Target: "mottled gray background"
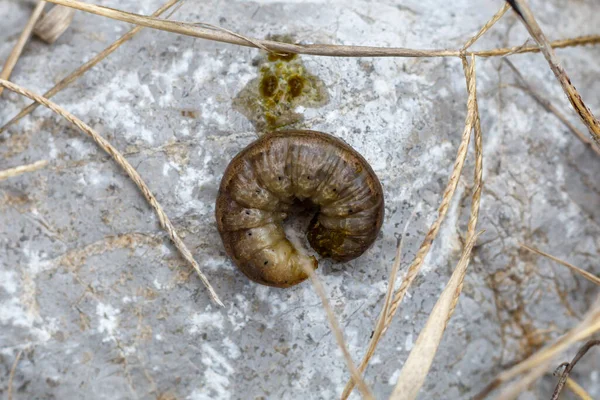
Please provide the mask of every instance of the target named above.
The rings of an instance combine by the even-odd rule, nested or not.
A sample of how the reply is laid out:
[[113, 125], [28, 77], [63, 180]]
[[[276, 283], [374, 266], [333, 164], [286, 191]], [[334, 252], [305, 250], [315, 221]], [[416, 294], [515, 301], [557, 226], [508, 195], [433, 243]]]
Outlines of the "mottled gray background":
[[[146, 29], [54, 100], [92, 126], [123, 152], [149, 184], [226, 305], [222, 310], [211, 304], [202, 285], [159, 228], [156, 217], [132, 183], [92, 141], [46, 109], [40, 109], [0, 137], [0, 170], [47, 158], [49, 167], [0, 183], [0, 394], [6, 395], [9, 371], [19, 349], [26, 349], [14, 378], [15, 399], [166, 399], [330, 399], [339, 397], [348, 373], [313, 288], [307, 283], [285, 290], [257, 286], [243, 277], [226, 257], [213, 220], [214, 202], [221, 176], [230, 158], [257, 136], [251, 123], [232, 108], [232, 99], [259, 73], [252, 64], [259, 51]], [[498, 373], [578, 322], [599, 289], [558, 265], [518, 249], [518, 242], [533, 244], [599, 275], [600, 160], [569, 133], [561, 123], [515, 86], [514, 75], [500, 59], [477, 59], [477, 78], [484, 136], [485, 168], [480, 227], [486, 231], [475, 251], [462, 296], [421, 393], [421, 399], [467, 399]], [[326, 84], [331, 101], [322, 108], [304, 110], [305, 121], [297, 126], [330, 132], [349, 142], [368, 159], [385, 187], [386, 219], [377, 244], [361, 258], [343, 265], [322, 262], [319, 272], [356, 360], [362, 355], [381, 305], [397, 239], [414, 207], [421, 203], [406, 244], [405, 260], [411, 259], [434, 216], [464, 127], [466, 94], [463, 73], [458, 59], [303, 58], [305, 65]], [[215, 24], [257, 37], [288, 32], [304, 42], [458, 49], [501, 6], [501, 1], [367, 0], [334, 1], [187, 1], [173, 18]], [[423, 270], [410, 291], [366, 374], [378, 398], [386, 398], [419, 332], [458, 259], [469, 211], [473, 162], [471, 154], [451, 210]], [[130, 28], [127, 24], [77, 12], [71, 29], [51, 47], [35, 39], [28, 45], [11, 79], [40, 94]], [[531, 6], [550, 39], [598, 33], [600, 4], [594, 0], [535, 0]], [[557, 51], [571, 77], [591, 109], [600, 115], [600, 45]], [[530, 83], [581, 127], [541, 54], [510, 56]], [[0, 60], [5, 60], [32, 10], [24, 1], [0, 0]], [[514, 15], [508, 15], [474, 47], [479, 49], [522, 44], [528, 36]], [[600, 356], [593, 352], [576, 367], [574, 377], [596, 398], [600, 397]], [[143, 14], [153, 13], [161, 1], [105, 0], [95, 2]], [[0, 100], [0, 122], [12, 116], [29, 101], [6, 91]], [[522, 399], [548, 398], [556, 379], [547, 374]]]

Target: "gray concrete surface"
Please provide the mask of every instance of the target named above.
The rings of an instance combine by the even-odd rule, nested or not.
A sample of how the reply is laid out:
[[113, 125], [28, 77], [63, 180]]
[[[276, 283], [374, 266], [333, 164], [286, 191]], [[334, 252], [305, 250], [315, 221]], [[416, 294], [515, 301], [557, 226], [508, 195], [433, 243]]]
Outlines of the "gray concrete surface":
[[[308, 283], [284, 291], [250, 284], [226, 257], [213, 220], [214, 202], [221, 175], [230, 159], [256, 136], [254, 125], [232, 107], [232, 100], [259, 73], [253, 63], [259, 51], [144, 29], [140, 34], [54, 100], [87, 122], [118, 147], [145, 178], [227, 306], [221, 310], [210, 303], [205, 290], [160, 229], [155, 216], [131, 182], [88, 138], [43, 108], [0, 137], [0, 170], [47, 158], [48, 168], [0, 183], [0, 395], [6, 396], [9, 371], [19, 350], [25, 350], [14, 377], [14, 399], [336, 399], [349, 376], [316, 295]], [[519, 361], [576, 323], [598, 293], [598, 288], [560, 266], [519, 250], [518, 242], [533, 244], [599, 275], [600, 219], [600, 160], [572, 136], [560, 122], [514, 85], [514, 75], [499, 59], [477, 59], [478, 87], [484, 134], [485, 178], [480, 225], [486, 231], [477, 247], [460, 302], [420, 396], [424, 399], [467, 399], [504, 368]], [[398, 235], [417, 203], [421, 207], [409, 230], [405, 260], [411, 259], [435, 213], [464, 125], [466, 93], [460, 62], [454, 59], [303, 58], [304, 65], [327, 86], [328, 104], [303, 110], [304, 120], [293, 126], [330, 132], [343, 138], [366, 157], [382, 181], [386, 197], [386, 218], [380, 239], [363, 257], [343, 265], [324, 262], [319, 271], [355, 359], [361, 357], [381, 305]], [[366, 0], [336, 1], [187, 1], [174, 18], [212, 23], [256, 37], [291, 33], [298, 41], [425, 48], [458, 48], [498, 9], [500, 1]], [[422, 273], [416, 280], [366, 375], [378, 398], [386, 398], [428, 314], [457, 261], [468, 213], [473, 163], [471, 154], [454, 203]], [[51, 47], [35, 39], [28, 45], [13, 74], [13, 81], [41, 93], [127, 30], [127, 24], [77, 12], [71, 29]], [[551, 39], [598, 33], [600, 6], [595, 0], [533, 1], [531, 5]], [[590, 108], [600, 115], [600, 46], [560, 50], [559, 55]], [[531, 84], [581, 126], [540, 54], [510, 56]], [[0, 0], [0, 60], [6, 59], [31, 11], [23, 1]], [[475, 46], [479, 49], [522, 44], [528, 36], [519, 22], [510, 14]], [[574, 377], [595, 398], [600, 398], [600, 357], [592, 353], [576, 367]], [[150, 15], [160, 1], [103, 0], [96, 3]], [[0, 122], [12, 116], [29, 101], [6, 91], [0, 101]], [[556, 379], [547, 374], [522, 399], [548, 398]]]

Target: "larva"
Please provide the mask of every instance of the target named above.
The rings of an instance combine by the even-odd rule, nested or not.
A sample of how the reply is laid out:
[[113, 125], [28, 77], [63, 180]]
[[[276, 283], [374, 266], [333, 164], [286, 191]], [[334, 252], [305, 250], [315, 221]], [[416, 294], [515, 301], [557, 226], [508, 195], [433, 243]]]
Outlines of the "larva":
[[216, 205], [216, 218], [219, 232], [227, 252], [241, 271], [252, 280], [265, 285], [280, 287], [288, 287], [299, 283], [307, 278], [304, 267], [317, 268], [317, 260], [285, 237], [283, 222], [296, 203], [309, 204], [318, 210], [308, 227], [308, 240], [313, 249], [322, 256], [338, 261], [348, 261], [359, 256], [372, 245], [380, 229], [384, 213], [383, 191], [380, 182], [370, 166], [362, 156], [342, 140], [322, 132], [293, 130], [273, 132], [263, 136], [238, 153], [227, 167], [221, 182]]

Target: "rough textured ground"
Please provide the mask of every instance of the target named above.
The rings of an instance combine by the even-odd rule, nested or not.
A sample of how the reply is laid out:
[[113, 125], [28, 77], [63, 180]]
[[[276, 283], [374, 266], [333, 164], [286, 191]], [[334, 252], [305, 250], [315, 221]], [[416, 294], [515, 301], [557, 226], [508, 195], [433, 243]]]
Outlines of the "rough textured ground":
[[[254, 125], [232, 107], [233, 98], [259, 73], [253, 63], [257, 50], [146, 30], [54, 99], [93, 127], [123, 152], [149, 184], [227, 306], [221, 310], [210, 303], [205, 290], [160, 229], [154, 214], [131, 182], [89, 139], [43, 108], [0, 137], [0, 170], [46, 158], [48, 168], [0, 183], [0, 393], [5, 397], [9, 371], [19, 349], [26, 349], [14, 376], [15, 399], [147, 399], [330, 399], [338, 397], [349, 376], [316, 295], [308, 282], [285, 291], [251, 284], [226, 257], [213, 220], [214, 202], [221, 175], [232, 156], [256, 137]], [[478, 244], [460, 302], [421, 394], [422, 399], [467, 399], [501, 370], [520, 360], [579, 321], [599, 289], [557, 265], [518, 249], [518, 242], [530, 243], [599, 275], [600, 233], [600, 160], [514, 84], [514, 74], [498, 59], [477, 59], [478, 86], [484, 136], [485, 176], [480, 225], [486, 232]], [[362, 355], [383, 298], [397, 238], [412, 210], [420, 204], [406, 244], [406, 261], [414, 254], [440, 200], [464, 124], [466, 93], [460, 62], [454, 59], [303, 58], [306, 68], [325, 83], [330, 102], [321, 108], [301, 110], [305, 119], [296, 126], [337, 134], [361, 152], [372, 165], [386, 190], [386, 218], [379, 240], [363, 257], [343, 265], [321, 264], [319, 271], [355, 359]], [[187, 1], [174, 18], [212, 23], [257, 37], [289, 33], [299, 41], [426, 48], [458, 48], [498, 9], [500, 1], [383, 0], [379, 1]], [[449, 215], [427, 261], [368, 370], [367, 380], [379, 398], [385, 398], [459, 255], [468, 212], [473, 160], [471, 155]], [[52, 47], [35, 40], [29, 44], [14, 72], [13, 81], [41, 93], [127, 30], [128, 25], [77, 12], [72, 28]], [[599, 5], [595, 0], [535, 1], [531, 5], [550, 39], [596, 33], [600, 23]], [[600, 115], [600, 47], [559, 50], [560, 58], [591, 109]], [[532, 85], [580, 125], [540, 54], [510, 56]], [[0, 60], [6, 59], [31, 10], [23, 1], [0, 0]], [[476, 45], [476, 49], [523, 44], [528, 34], [511, 14]], [[575, 368], [575, 378], [595, 398], [600, 398], [600, 359], [594, 351]], [[155, 11], [160, 1], [104, 0], [97, 3], [146, 14]], [[12, 116], [29, 101], [6, 91], [0, 100], [0, 122]], [[547, 374], [523, 399], [548, 398], [556, 379]]]

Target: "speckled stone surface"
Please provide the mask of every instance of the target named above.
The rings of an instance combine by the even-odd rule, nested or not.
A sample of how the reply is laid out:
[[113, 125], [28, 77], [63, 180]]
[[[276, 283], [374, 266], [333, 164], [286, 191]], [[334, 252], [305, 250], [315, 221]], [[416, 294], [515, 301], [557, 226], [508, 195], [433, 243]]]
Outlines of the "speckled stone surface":
[[[337, 399], [349, 375], [318, 300], [309, 282], [287, 290], [262, 287], [248, 281], [226, 257], [213, 216], [217, 188], [228, 161], [257, 136], [253, 124], [231, 106], [234, 99], [259, 73], [253, 63], [260, 51], [146, 29], [53, 100], [84, 120], [121, 150], [149, 184], [226, 305], [215, 308], [202, 285], [160, 229], [156, 217], [132, 183], [92, 141], [44, 108], [0, 136], [0, 170], [46, 158], [48, 168], [0, 182], [0, 395], [6, 396], [9, 372], [19, 350], [25, 350], [14, 377], [14, 399]], [[520, 241], [537, 246], [599, 275], [600, 248], [600, 159], [573, 137], [564, 126], [517, 87], [511, 70], [499, 59], [477, 59], [477, 75], [484, 141], [485, 182], [479, 227], [487, 231], [479, 240], [460, 301], [419, 398], [424, 399], [468, 399], [496, 374], [575, 325], [598, 293], [598, 288], [564, 268], [518, 249]], [[322, 107], [301, 109], [305, 119], [293, 127], [327, 131], [346, 140], [370, 162], [385, 188], [386, 210], [385, 224], [375, 246], [359, 259], [342, 265], [323, 261], [319, 272], [355, 359], [362, 357], [385, 292], [397, 239], [414, 208], [419, 207], [405, 244], [405, 263], [412, 258], [438, 206], [464, 126], [466, 91], [459, 59], [401, 59], [302, 57], [303, 64], [325, 84], [330, 101]], [[336, 1], [187, 1], [173, 18], [215, 24], [256, 37], [287, 33], [304, 42], [458, 49], [498, 9], [500, 1], [364, 0]], [[458, 259], [469, 211], [473, 165], [472, 150], [455, 198], [432, 252], [379, 348], [366, 375], [378, 398], [386, 398], [419, 332]], [[127, 24], [77, 12], [71, 29], [51, 47], [35, 39], [28, 45], [11, 79], [40, 94], [129, 29]], [[599, 32], [600, 6], [595, 0], [534, 1], [531, 6], [551, 40]], [[557, 51], [571, 77], [591, 109], [600, 115], [600, 46]], [[510, 56], [529, 82], [577, 125], [581, 126], [540, 54]], [[0, 0], [0, 60], [5, 60], [32, 10], [24, 1]], [[479, 49], [523, 44], [528, 35], [513, 15], [508, 15], [474, 46]], [[592, 351], [575, 369], [574, 377], [595, 398], [600, 398], [600, 357]], [[160, 1], [103, 0], [96, 3], [145, 14], [153, 13]], [[0, 122], [10, 118], [29, 101], [6, 91], [0, 100]], [[522, 399], [548, 398], [556, 380], [547, 374]]]

